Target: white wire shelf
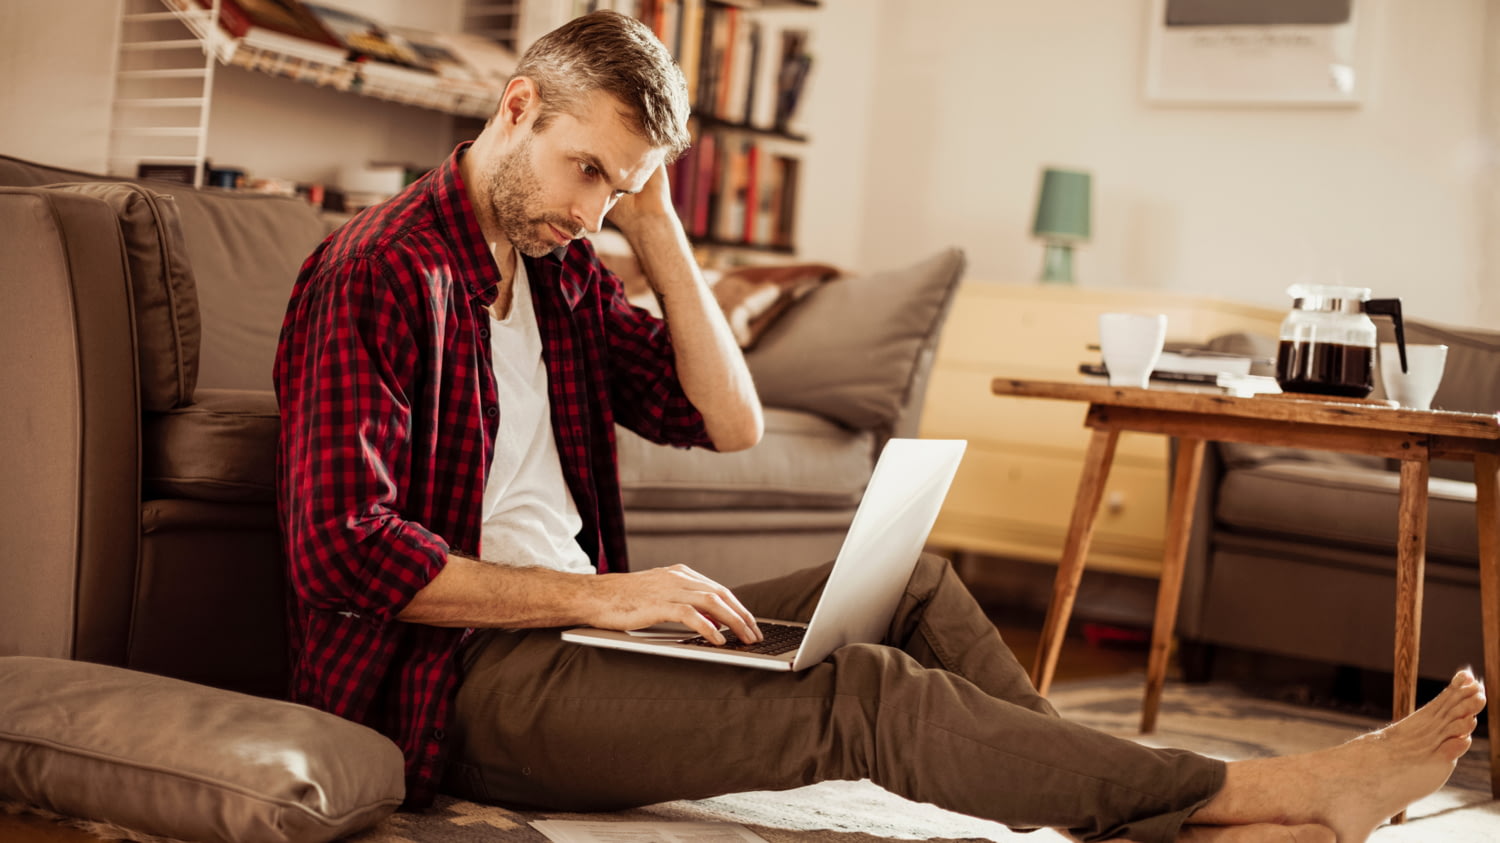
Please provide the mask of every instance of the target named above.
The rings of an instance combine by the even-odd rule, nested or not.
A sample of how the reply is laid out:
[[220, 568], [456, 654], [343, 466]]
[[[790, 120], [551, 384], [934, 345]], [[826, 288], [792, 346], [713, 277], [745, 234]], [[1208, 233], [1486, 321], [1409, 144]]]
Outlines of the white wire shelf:
[[202, 9], [194, 0], [162, 0], [171, 13], [197, 35], [199, 45], [220, 63], [346, 92], [460, 116], [484, 118], [491, 116], [501, 94], [501, 89], [479, 82], [448, 78], [436, 75], [392, 72], [392, 68], [354, 61], [333, 61], [318, 55], [300, 55], [288, 49], [274, 49], [252, 43], [246, 38], [235, 38], [217, 25], [211, 11]]

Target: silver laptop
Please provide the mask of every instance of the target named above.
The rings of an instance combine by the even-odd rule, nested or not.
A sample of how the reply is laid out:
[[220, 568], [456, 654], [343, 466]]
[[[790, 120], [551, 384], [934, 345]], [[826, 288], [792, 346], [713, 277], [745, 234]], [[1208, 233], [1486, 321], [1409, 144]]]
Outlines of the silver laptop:
[[562, 639], [579, 644], [784, 671], [801, 670], [823, 661], [834, 650], [851, 643], [877, 643], [883, 638], [947, 493], [966, 446], [963, 440], [891, 439], [879, 459], [810, 622], [806, 623], [757, 619], [766, 640], [749, 646], [738, 642], [725, 629], [726, 645], [714, 645], [682, 625], [674, 624], [624, 632], [585, 627], [563, 631]]

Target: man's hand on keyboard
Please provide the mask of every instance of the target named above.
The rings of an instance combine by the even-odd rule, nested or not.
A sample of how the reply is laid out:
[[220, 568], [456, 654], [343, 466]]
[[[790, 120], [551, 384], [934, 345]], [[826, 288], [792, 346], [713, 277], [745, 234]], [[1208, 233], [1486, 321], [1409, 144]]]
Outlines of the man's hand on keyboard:
[[717, 645], [727, 641], [719, 626], [725, 627], [740, 641], [758, 643], [763, 637], [753, 617], [729, 589], [686, 566], [674, 565], [623, 574], [605, 574], [590, 577], [593, 598], [586, 622], [601, 628], [623, 630], [636, 629], [664, 622], [680, 622]]

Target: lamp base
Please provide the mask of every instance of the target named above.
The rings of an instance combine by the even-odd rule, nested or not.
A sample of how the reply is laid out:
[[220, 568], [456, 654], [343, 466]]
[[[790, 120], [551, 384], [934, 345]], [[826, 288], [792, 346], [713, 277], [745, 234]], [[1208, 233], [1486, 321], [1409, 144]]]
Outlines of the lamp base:
[[1045, 246], [1042, 273], [1040, 280], [1044, 283], [1051, 283], [1070, 284], [1074, 283], [1072, 267], [1072, 245], [1064, 242], [1047, 242]]

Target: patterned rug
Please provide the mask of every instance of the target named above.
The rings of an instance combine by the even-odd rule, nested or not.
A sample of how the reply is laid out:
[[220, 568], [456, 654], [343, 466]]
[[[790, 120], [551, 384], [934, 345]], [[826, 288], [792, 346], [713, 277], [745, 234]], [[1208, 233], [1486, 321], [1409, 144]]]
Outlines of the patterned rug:
[[[528, 824], [543, 819], [634, 821], [718, 821], [742, 824], [770, 843], [807, 840], [816, 843], [869, 843], [892, 840], [1026, 841], [1032, 843], [1063, 841], [1065, 837], [1048, 831], [1022, 835], [995, 824], [896, 797], [868, 782], [832, 782], [790, 791], [735, 794], [706, 800], [675, 802], [607, 815], [577, 815], [512, 811], [453, 799], [441, 799], [435, 809], [425, 814], [398, 814], [352, 839], [353, 843], [545, 843], [547, 838]], [[1144, 679], [1138, 676], [1059, 684], [1051, 695], [1055, 705], [1070, 719], [1155, 746], [1183, 747], [1229, 761], [1306, 751], [1337, 744], [1381, 724], [1370, 719], [1253, 698], [1227, 685], [1168, 685], [1162, 703], [1157, 734], [1143, 738], [1135, 734]], [[1473, 843], [1500, 840], [1500, 802], [1490, 800], [1486, 743], [1477, 740], [1445, 789], [1412, 806], [1407, 824], [1380, 828], [1372, 843]]]

